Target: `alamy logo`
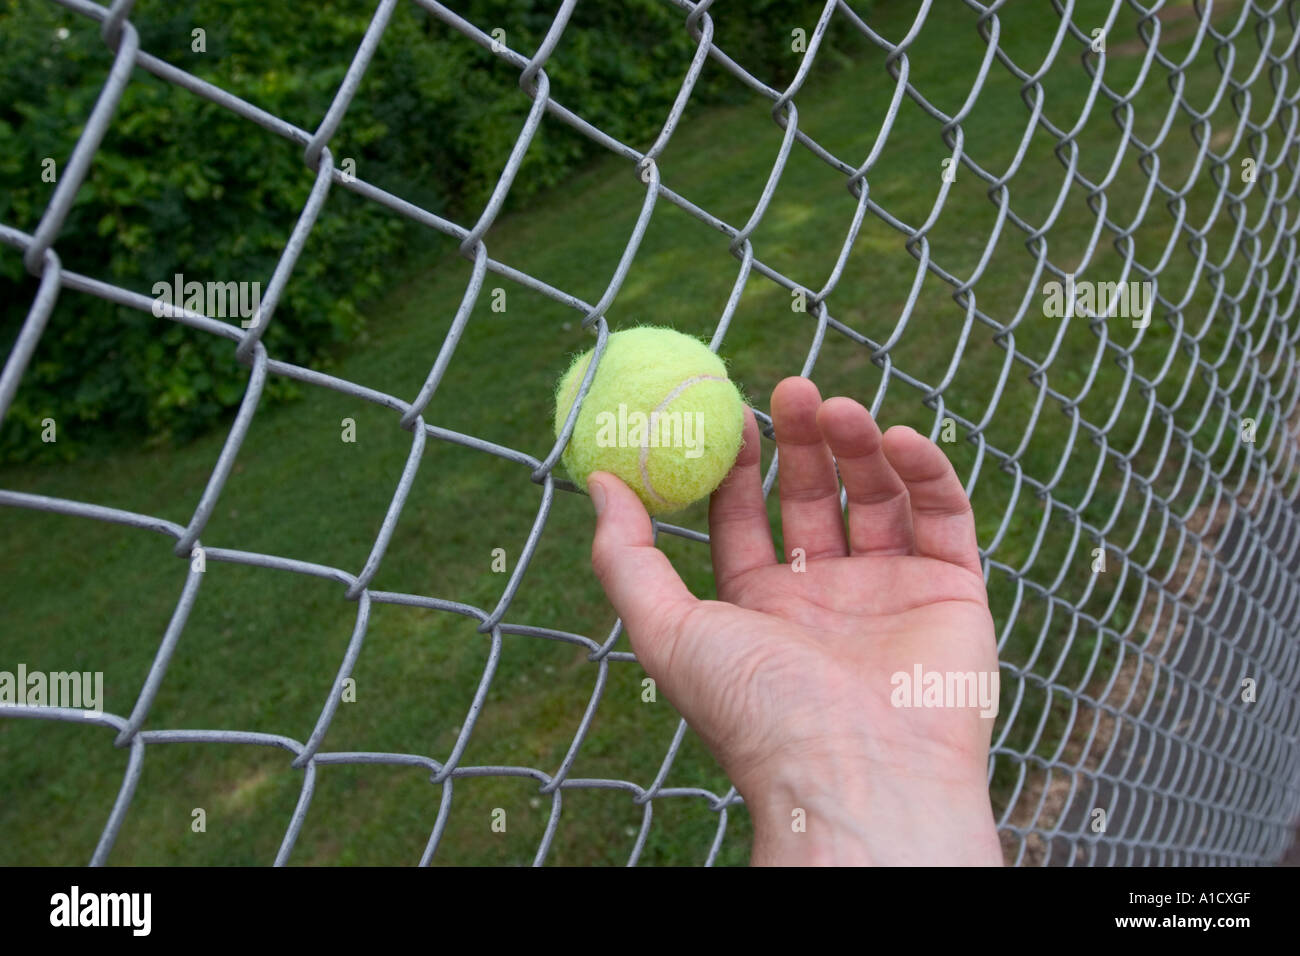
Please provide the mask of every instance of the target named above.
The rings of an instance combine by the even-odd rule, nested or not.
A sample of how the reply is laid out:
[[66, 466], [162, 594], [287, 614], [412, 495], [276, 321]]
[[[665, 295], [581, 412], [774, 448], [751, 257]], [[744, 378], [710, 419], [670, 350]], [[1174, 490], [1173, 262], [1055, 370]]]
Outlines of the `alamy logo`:
[[78, 886], [72, 885], [69, 893], [56, 893], [51, 898], [50, 925], [56, 927], [130, 927], [134, 936], [148, 936], [151, 931], [151, 893], [81, 893]]
[[1072, 318], [1078, 315], [1093, 315], [1101, 317], [1119, 317], [1133, 319], [1132, 327], [1142, 329], [1149, 325], [1154, 298], [1153, 283], [1137, 281], [1101, 283], [1088, 281], [1075, 282], [1074, 275], [1066, 275], [1065, 282], [1049, 281], [1043, 287], [1044, 300], [1043, 311], [1045, 316], [1056, 318]]
[[619, 403], [617, 412], [605, 410], [599, 412], [596, 417], [597, 432], [596, 443], [598, 447], [680, 447], [686, 449], [685, 457], [689, 459], [698, 458], [703, 454], [704, 432], [704, 412], [664, 412], [657, 409], [648, 414], [639, 410], [629, 410], [625, 403]]
[[13, 706], [54, 707], [85, 710], [97, 713], [102, 712], [103, 694], [103, 672], [54, 672], [28, 671], [25, 664], [19, 663], [16, 672], [0, 671], [0, 707]]
[[241, 318], [243, 327], [247, 328], [260, 309], [261, 297], [260, 282], [213, 282], [185, 281], [183, 274], [176, 273], [171, 283], [163, 281], [155, 283], [152, 290], [154, 294], [153, 316], [173, 318], [183, 309], [211, 318]]
[[912, 673], [897, 671], [891, 677], [892, 690], [890, 700], [892, 706], [900, 708], [979, 708], [981, 717], [994, 717], [998, 714], [999, 691], [999, 675], [998, 671], [962, 672], [924, 671], [919, 663], [914, 665]]

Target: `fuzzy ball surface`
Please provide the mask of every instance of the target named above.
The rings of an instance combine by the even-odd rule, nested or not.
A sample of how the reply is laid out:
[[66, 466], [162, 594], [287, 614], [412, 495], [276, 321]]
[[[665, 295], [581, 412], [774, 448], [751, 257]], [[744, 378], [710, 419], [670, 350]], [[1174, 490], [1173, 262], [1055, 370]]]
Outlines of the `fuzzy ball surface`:
[[[745, 402], [737, 386], [729, 380], [723, 361], [700, 340], [668, 328], [643, 326], [611, 333], [561, 460], [573, 481], [584, 489], [592, 471], [606, 471], [620, 477], [639, 497], [651, 515], [676, 512], [715, 491], [734, 464], [742, 443]], [[558, 438], [592, 359], [594, 348], [577, 357], [557, 385], [554, 427]]]

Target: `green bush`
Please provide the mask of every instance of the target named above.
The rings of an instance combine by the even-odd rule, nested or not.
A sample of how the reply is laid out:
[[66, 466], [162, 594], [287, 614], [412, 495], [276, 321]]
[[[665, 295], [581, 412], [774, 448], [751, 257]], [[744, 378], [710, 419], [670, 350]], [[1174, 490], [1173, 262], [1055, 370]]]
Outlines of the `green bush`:
[[[314, 180], [297, 146], [137, 67], [54, 247], [66, 267], [147, 295], [178, 272], [190, 280], [268, 282]], [[240, 402], [248, 379], [230, 341], [65, 289], [0, 434], [0, 461], [74, 455], [95, 435], [163, 443], [191, 438]], [[518, 72], [409, 2], [396, 9], [365, 79], [330, 147], [335, 156], [353, 158], [359, 176], [439, 214], [472, 223], [495, 184], [531, 101], [518, 89]], [[305, 129], [314, 129], [329, 107], [373, 13], [373, 2], [264, 3], [246, 0], [143, 3], [133, 19], [145, 50]], [[44, 0], [0, 0], [0, 222], [32, 233], [55, 187], [41, 178], [43, 160], [66, 162], [107, 76], [113, 58], [94, 23]], [[580, 4], [547, 68], [555, 97], [609, 134], [644, 150], [658, 133], [694, 51], [682, 11], [661, 0], [632, 0], [619, 4]], [[330, 354], [362, 329], [361, 305], [378, 292], [411, 247], [412, 223], [335, 185], [263, 340], [274, 358], [328, 367]], [[811, 29], [821, 3], [757, 0], [719, 16], [718, 40], [771, 86], [787, 82], [799, 65], [789, 46], [792, 27]], [[598, 147], [546, 119], [509, 197], [513, 204], [558, 181]], [[503, 27], [509, 47], [525, 53], [537, 49], [558, 7], [552, 0], [471, 1], [456, 10], [481, 28]], [[0, 250], [0, 349], [8, 353], [37, 288], [14, 249]], [[745, 96], [741, 85], [710, 63], [697, 90], [703, 102]], [[58, 444], [39, 442], [40, 421], [50, 415], [60, 423]], [[266, 390], [272, 399], [295, 395], [295, 384], [272, 375]], [[190, 48], [195, 28], [205, 30], [205, 51]]]

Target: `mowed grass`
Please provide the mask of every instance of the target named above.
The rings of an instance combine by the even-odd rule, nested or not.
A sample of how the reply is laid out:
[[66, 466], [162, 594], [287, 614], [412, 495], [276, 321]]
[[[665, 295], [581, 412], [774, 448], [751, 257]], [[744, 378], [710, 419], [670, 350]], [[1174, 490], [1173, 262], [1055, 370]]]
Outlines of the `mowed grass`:
[[[1074, 399], [1085, 421], [1110, 422], [1108, 442], [1148, 467], [1162, 454], [1122, 370], [1085, 322], [1044, 319], [1038, 296], [1023, 309], [1036, 261], [976, 175], [963, 168], [927, 233], [928, 256], [963, 281], [986, 260], [973, 290], [980, 311], [1013, 328], [1018, 360], [1007, 365], [1007, 338], [969, 317], [948, 284], [926, 273], [909, 308], [918, 265], [900, 232], [869, 213], [827, 303], [831, 316], [878, 346], [891, 339], [889, 366], [942, 391], [945, 408], [983, 426], [984, 439], [1016, 461], [1005, 468], [967, 439], [944, 446], [973, 489], [980, 535], [995, 560], [1096, 616], [1079, 630], [1033, 592], [1019, 596], [997, 568], [989, 583], [1005, 659], [1069, 688], [1101, 673], [1136, 603], [1090, 573], [1092, 541], [1075, 539], [1063, 503], [1125, 547], [1142, 514], [1118, 467], [1043, 387]], [[186, 578], [168, 536], [87, 520], [12, 508], [0, 509], [0, 669], [104, 671], [107, 712], [129, 714]], [[308, 738], [323, 706], [360, 610], [332, 580], [213, 560], [145, 729], [226, 729]], [[324, 389], [304, 387], [298, 402], [259, 410], [201, 541], [208, 547], [284, 556], [357, 573], [364, 567], [412, 445], [390, 410]], [[595, 663], [576, 645], [507, 633], [484, 706], [460, 766], [559, 769], [595, 693], [601, 700], [567, 777], [652, 783], [662, 767], [679, 719], [668, 701], [643, 702], [643, 671], [632, 662]], [[285, 750], [241, 744], [153, 744], [110, 862], [121, 864], [261, 864], [273, 860], [304, 781]], [[543, 500], [525, 465], [431, 439], [371, 589], [434, 596], [491, 611], [509, 576], [492, 569], [497, 548], [513, 569]], [[341, 704], [322, 748], [448, 757], [493, 648], [468, 615], [372, 603], [355, 677], [356, 701]], [[424, 420], [544, 459], [551, 446], [552, 385], [573, 354], [591, 345], [575, 311], [491, 273], [485, 286], [505, 290], [505, 311], [481, 296]], [[106, 729], [43, 721], [0, 719], [0, 863], [84, 863], [90, 856], [121, 782], [127, 756]], [[922, 392], [885, 373], [866, 348], [792, 309], [790, 291], [755, 273], [749, 280], [721, 350], [750, 401], [765, 409], [774, 383], [807, 367], [825, 394], [848, 394], [876, 407], [881, 421], [937, 432], [938, 418]], [[631, 232], [645, 192], [630, 163], [608, 157], [523, 208], [510, 207], [486, 238], [492, 257], [593, 303], [601, 297]], [[420, 859], [444, 793], [417, 767], [322, 765], [292, 864], [408, 864]], [[428, 233], [394, 272], [393, 292], [369, 308], [368, 333], [331, 363], [330, 373], [409, 400], [417, 394], [441, 347], [471, 271], [451, 240]], [[614, 329], [649, 322], [711, 337], [740, 267], [725, 236], [661, 199], [629, 275], [607, 316]], [[188, 522], [226, 437], [219, 431], [178, 450], [120, 445], [68, 465], [4, 469], [0, 486]], [[688, 110], [660, 164], [665, 185], [737, 228], [753, 213], [782, 140], [767, 103]], [[760, 261], [815, 291], [828, 282], [857, 205], [840, 174], [796, 144], [753, 242]], [[616, 619], [589, 569], [591, 511], [584, 497], [560, 491], [506, 621], [606, 639]], [[835, 21], [837, 47], [797, 99], [800, 127], [852, 167], [865, 160], [882, 128], [893, 87], [882, 54]], [[532, 777], [493, 775], [458, 778], [437, 863], [524, 864], [533, 861], [553, 805]], [[870, 198], [915, 229], [932, 217], [946, 147], [935, 119], [905, 99], [869, 178]], [[1049, 135], [1034, 133], [1008, 189], [1015, 214], [1045, 231], [1051, 261], [1073, 268], [1088, 250], [1095, 218], [1076, 187], [1051, 221], [1065, 172]], [[623, 789], [567, 788], [548, 864], [621, 864], [629, 857], [645, 811]], [[949, 114], [965, 102], [986, 51], [967, 12], [930, 18], [910, 53], [910, 81]], [[996, 63], [964, 128], [968, 153], [997, 175], [1017, 156], [1028, 115], [1016, 80]], [[656, 798], [642, 864], [702, 864], [720, 822], [703, 797]], [[1006, 748], [1049, 756], [1072, 725], [1032, 686], [1004, 734]], [[1021, 6], [1001, 12], [1001, 46], [1029, 72], [1047, 53], [1057, 21], [1052, 11]], [[1060, 129], [1072, 129], [1088, 94], [1077, 42], [1044, 77], [1045, 113]], [[1159, 312], [1144, 336], [1115, 319], [1108, 334], [1132, 348], [1133, 369], [1151, 378], [1163, 367], [1177, 336]], [[727, 793], [729, 782], [689, 731], [663, 783]], [[1106, 107], [1079, 132], [1081, 173], [1104, 177], [1120, 135]], [[660, 543], [696, 594], [714, 596], [706, 546], [665, 534]], [[1130, 152], [1107, 191], [1112, 219], [1128, 223], [1147, 181]], [[1139, 261], [1157, 261], [1175, 220], [1158, 198], [1133, 234]], [[1169, 102], [1167, 85], [1150, 78], [1135, 103], [1138, 136], [1154, 137]], [[1160, 151], [1162, 180], [1179, 183], [1196, 159], [1184, 122]], [[718, 863], [745, 863], [751, 833], [744, 807], [730, 809]], [[1173, 300], [1196, 272], [1196, 258], [1177, 235], [1160, 287]], [[913, 6], [885, 3], [870, 19], [892, 41], [908, 33]], [[1121, 259], [1105, 232], [1085, 277], [1114, 282]], [[1188, 72], [1185, 96], [1206, 108], [1219, 75], [1207, 65]], [[1114, 54], [1106, 82], [1124, 90], [1141, 66], [1138, 54]], [[1197, 367], [1180, 354], [1159, 393], [1168, 402]], [[1195, 379], [1174, 421], [1193, 423], [1209, 387]], [[346, 217], [356, 198], [336, 189], [322, 215]], [[1211, 296], [1199, 286], [1183, 311], [1203, 322]], [[1209, 333], [1202, 344], [1241, 362], [1226, 334]], [[1003, 802], [1019, 769], [1002, 763], [994, 800]], [[1203, 215], [1215, 190], [1203, 182], [1187, 198]], [[703, 504], [672, 520], [704, 531]], [[46, 335], [78, 299], [65, 291]], [[1209, 233], [1211, 253], [1224, 254], [1229, 230]], [[341, 441], [344, 419], [355, 421], [356, 442]], [[576, 135], [548, 119], [543, 136]], [[206, 812], [206, 833], [191, 828], [196, 807]]]

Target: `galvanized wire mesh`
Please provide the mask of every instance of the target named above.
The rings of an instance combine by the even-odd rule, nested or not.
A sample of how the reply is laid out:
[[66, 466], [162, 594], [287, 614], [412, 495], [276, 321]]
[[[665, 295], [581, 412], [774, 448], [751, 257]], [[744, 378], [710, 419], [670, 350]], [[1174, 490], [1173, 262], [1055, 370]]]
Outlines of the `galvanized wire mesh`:
[[[1042, 64], [1027, 71], [1000, 46], [999, 4], [966, 3], [989, 53], [961, 111], [949, 116], [909, 81], [909, 51], [928, 19], [952, 12], [921, 0], [909, 34], [891, 43], [852, 4], [828, 0], [809, 35], [799, 70], [786, 89], [772, 89], [714, 41], [714, 4], [672, 0], [697, 48], [659, 136], [644, 150], [615, 140], [552, 97], [546, 69], [577, 2], [563, 0], [539, 49], [518, 52], [433, 0], [411, 0], [441, 23], [513, 66], [532, 107], [482, 215], [465, 227], [339, 169], [329, 148], [399, 0], [381, 0], [330, 108], [314, 131], [300, 128], [140, 50], [130, 2], [53, 1], [97, 22], [116, 60], [37, 229], [30, 235], [0, 223], [0, 241], [19, 249], [40, 286], [0, 377], [0, 417], [8, 409], [60, 293], [69, 289], [149, 312], [153, 298], [63, 269], [57, 250], [59, 232], [136, 67], [186, 89], [302, 148], [316, 181], [248, 329], [186, 310], [168, 319], [225, 339], [249, 370], [247, 393], [187, 525], [89, 503], [0, 490], [0, 504], [116, 523], [172, 537], [174, 553], [333, 580], [356, 606], [355, 628], [313, 731], [307, 739], [233, 730], [142, 730], [202, 584], [203, 573], [191, 569], [131, 714], [92, 714], [56, 708], [10, 707], [2, 716], [111, 726], [131, 757], [91, 863], [106, 863], [135, 791], [147, 748], [180, 741], [283, 747], [302, 774], [301, 793], [274, 862], [290, 859], [322, 765], [381, 764], [424, 767], [442, 800], [421, 863], [432, 861], [443, 835], [458, 778], [495, 775], [534, 778], [552, 803], [535, 861], [544, 862], [560, 821], [565, 790], [602, 787], [625, 791], [644, 811], [630, 863], [643, 851], [656, 799], [699, 799], [717, 814], [717, 831], [704, 860], [715, 861], [737, 793], [664, 785], [687, 728], [681, 722], [660, 766], [638, 781], [570, 777], [612, 666], [631, 666], [634, 655], [614, 650], [621, 628], [599, 639], [505, 620], [546, 525], [555, 493], [575, 490], [553, 472], [568, 432], [542, 458], [440, 427], [424, 418], [490, 271], [572, 308], [604, 345], [607, 310], [623, 286], [655, 209], [668, 202], [719, 232], [740, 266], [711, 345], [721, 347], [745, 286], [757, 277], [806, 296], [809, 347], [799, 372], [811, 372], [829, 334], [863, 348], [882, 373], [872, 408], [901, 387], [934, 413], [933, 438], [951, 421], [975, 452], [967, 489], [998, 469], [1014, 491], [998, 533], [981, 543], [987, 576], [1012, 588], [999, 639], [1005, 701], [989, 767], [1008, 860], [1039, 863], [1242, 863], [1275, 861], [1286, 851], [1300, 806], [1300, 596], [1297, 463], [1296, 162], [1300, 143], [1294, 2], [1229, 4], [1228, 20], [1197, 4], [1191, 53], [1173, 61], [1161, 49], [1163, 3], [1127, 5], [1141, 17], [1142, 73], [1130, 90], [1107, 86], [1105, 49], [1089, 51], [1094, 26], [1109, 27], [1124, 4], [1116, 0], [1102, 23], [1076, 22], [1073, 2], [1054, 3], [1060, 27]], [[440, 352], [415, 397], [392, 395], [270, 357], [262, 339], [330, 189], [346, 189], [455, 240], [474, 269]], [[394, 412], [394, 425], [412, 432], [410, 452], [368, 559], [359, 571], [203, 544], [201, 539], [273, 374], [362, 399]], [[427, 447], [448, 441], [512, 463], [544, 492], [530, 534], [498, 604], [489, 610], [439, 597], [371, 588]], [[487, 239], [543, 118], [563, 123], [627, 162], [644, 185], [644, 200], [619, 262], [598, 302], [590, 303], [490, 256]], [[492, 649], [455, 744], [443, 760], [419, 753], [333, 752], [321, 749], [378, 601], [475, 618]], [[564, 760], [554, 769], [464, 765], [461, 758], [487, 696], [506, 636], [567, 641], [587, 648], [596, 686]], [[709, 60], [767, 103], [782, 136], [766, 186], [745, 223], [726, 222], [674, 190], [659, 162]], [[922, 223], [904, 222], [871, 197], [871, 180], [905, 96], [931, 116], [961, 173], [983, 181], [998, 216], [976, 269], [963, 276], [932, 254], [930, 239], [952, 184], [934, 172], [934, 212]], [[1083, 312], [1097, 349], [1080, 357], [1061, 352], [1059, 335], [1045, 357], [1019, 350], [1015, 333], [1027, 322], [1044, 322], [1041, 283], [1082, 272], [1105, 239], [1123, 258], [1118, 280], [1154, 283], [1156, 322], [1171, 328], [1169, 360], [1148, 376], [1134, 363], [1145, 334], [1114, 315]], [[869, 156], [843, 159], [801, 129], [796, 104], [833, 20], [883, 51], [894, 91]], [[821, 283], [786, 275], [762, 259], [754, 241], [792, 152], [803, 149], [841, 175], [855, 203], [838, 256]], [[1096, 523], [1081, 504], [1054, 497], [1058, 475], [1025, 473], [1021, 447], [1000, 447], [985, 435], [1007, 383], [1018, 375], [1038, 392], [1034, 418], [1054, 405], [1071, 423], [1063, 463], [1088, 442], [1098, 449], [1087, 497], [1105, 480], [1121, 489], [1111, 521]], [[875, 340], [833, 315], [836, 288], [867, 215], [898, 231], [915, 261], [917, 283], [887, 338]], [[1003, 171], [990, 170], [965, 149], [964, 123], [994, 69], [1016, 77], [1025, 106], [1025, 139], [1046, 133], [1056, 144], [1057, 165], [1029, 167], [1023, 146]], [[921, 279], [939, 278], [962, 312], [953, 363], [943, 381], [922, 381], [896, 362], [891, 352], [912, 323]], [[1062, 583], [1065, 570], [1034, 565], [1048, 536], [1069, 538], [1069, 563], [1099, 547], [1138, 610], [1125, 621], [1092, 609]], [[988, 314], [977, 300], [990, 252], [1005, 233], [1019, 234], [1035, 269], [1016, 314]], [[1006, 358], [980, 409], [949, 402], [945, 393], [974, 328], [987, 328]], [[1042, 77], [1071, 50], [1092, 82], [1088, 108], [1074, 129], [1059, 129], [1042, 110]], [[1186, 287], [1160, 283], [1169, 255], [1140, 259], [1132, 234], [1158, 202], [1197, 261]], [[1130, 448], [1111, 443], [1116, 417], [1094, 421], [1079, 412], [1104, 362], [1120, 368], [1120, 399], [1143, 407], [1141, 434]], [[1095, 227], [1082, 262], [1071, 268], [1052, 260], [1046, 235], [1069, 195], [1086, 197]], [[1084, 118], [1107, 109], [1122, 132], [1108, 178], [1094, 183], [1080, 171]], [[1133, 99], [1145, 83], [1168, 82], [1175, 105], [1155, 142], [1133, 133]], [[1189, 70], [1217, 69], [1217, 100], [1230, 99], [1237, 123], [1218, 129], [1181, 94]], [[1061, 198], [1044, 222], [1022, 218], [1014, 199], [1017, 176], [1059, 178]], [[1109, 206], [1107, 189], [1121, 161], [1139, 161], [1150, 188], [1136, 218]], [[1001, 559], [1015, 500], [1040, 500], [1043, 516], [1022, 562]], [[1183, 183], [1162, 181], [1158, 152], [1175, 130], [1193, 133], [1195, 168]], [[1188, 387], [1164, 388], [1177, 351], [1208, 386], [1191, 428], [1186, 425]], [[1087, 633], [1097, 636], [1082, 678], [1064, 679], [1061, 666]], [[1188, 193], [1209, 183], [1216, 199], [1205, 223], [1188, 217]], [[1257, 172], [1246, 181], [1226, 157], [1248, 141]], [[1224, 259], [1213, 259], [1205, 235], [1225, 223], [1232, 239]], [[1070, 395], [1054, 374], [1072, 362], [1084, 383]], [[697, 531], [660, 522], [659, 532], [707, 542]], [[1189, 303], [1207, 289], [1214, 303], [1201, 315]], [[1104, 828], [1093, 827], [1095, 808], [1114, 808]], [[1126, 509], [1128, 538], [1114, 534], [1121, 509]], [[1260, 687], [1254, 702], [1240, 696], [1247, 679]], [[1259, 423], [1258, 438], [1242, 441], [1247, 423]]]

